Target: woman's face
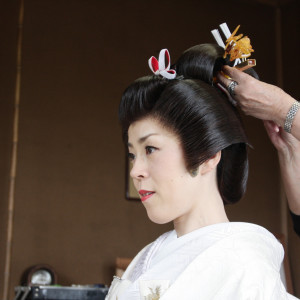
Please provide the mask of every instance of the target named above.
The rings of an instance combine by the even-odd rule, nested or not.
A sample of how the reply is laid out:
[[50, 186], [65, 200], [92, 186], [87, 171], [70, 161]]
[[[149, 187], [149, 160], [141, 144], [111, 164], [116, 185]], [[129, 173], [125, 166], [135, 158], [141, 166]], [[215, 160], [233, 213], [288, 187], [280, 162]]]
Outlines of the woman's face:
[[198, 204], [199, 188], [201, 189], [201, 184], [199, 187], [199, 179], [193, 178], [186, 168], [181, 145], [176, 135], [164, 127], [158, 122], [150, 118], [145, 118], [132, 124], [129, 128], [128, 133], [128, 137], [129, 157], [132, 163], [132, 168], [130, 174], [133, 179], [134, 184], [147, 211], [148, 216], [153, 222], [161, 224], [177, 220], [184, 220], [190, 217]]

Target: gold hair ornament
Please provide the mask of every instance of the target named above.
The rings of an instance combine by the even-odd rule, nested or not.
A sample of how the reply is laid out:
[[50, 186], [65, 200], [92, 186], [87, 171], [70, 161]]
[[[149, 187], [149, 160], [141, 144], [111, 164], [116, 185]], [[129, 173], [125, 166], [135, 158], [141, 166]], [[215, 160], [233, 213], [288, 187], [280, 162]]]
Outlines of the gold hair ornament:
[[221, 23], [220, 27], [224, 34], [226, 38], [226, 46], [224, 43], [218, 30], [216, 29], [212, 30], [211, 32], [219, 46], [223, 47], [225, 51], [223, 57], [225, 58], [229, 57], [230, 61], [235, 61], [234, 64], [235, 68], [239, 69], [239, 70], [243, 71], [252, 67], [256, 66], [256, 59], [247, 59], [254, 51], [250, 43], [250, 39], [242, 34], [236, 35], [236, 34], [240, 26], [239, 24], [231, 35], [231, 33], [226, 23]]

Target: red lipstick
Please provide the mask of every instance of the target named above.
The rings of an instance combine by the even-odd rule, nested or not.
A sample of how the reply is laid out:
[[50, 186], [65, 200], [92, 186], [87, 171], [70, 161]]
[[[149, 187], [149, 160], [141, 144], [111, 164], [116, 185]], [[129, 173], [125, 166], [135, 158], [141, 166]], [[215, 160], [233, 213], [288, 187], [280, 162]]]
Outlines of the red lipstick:
[[154, 194], [154, 192], [145, 190], [139, 190], [139, 193], [141, 197], [141, 201], [143, 202], [147, 200], [149, 198]]

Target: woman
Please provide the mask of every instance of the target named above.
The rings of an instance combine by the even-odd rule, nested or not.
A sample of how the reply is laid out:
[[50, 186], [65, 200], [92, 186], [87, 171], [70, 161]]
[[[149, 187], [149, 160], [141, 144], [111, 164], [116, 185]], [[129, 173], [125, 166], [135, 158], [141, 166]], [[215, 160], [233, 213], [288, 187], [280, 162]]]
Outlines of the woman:
[[[240, 71], [225, 65], [223, 70], [231, 79], [238, 83], [234, 91], [234, 98], [237, 102], [239, 106], [246, 114], [263, 120], [267, 132], [271, 141], [277, 150], [282, 179], [289, 206], [293, 220], [295, 232], [300, 236], [300, 185], [299, 187], [300, 178], [300, 109], [295, 109], [292, 118], [287, 120], [287, 116], [292, 107], [300, 107], [299, 103], [289, 95], [279, 88], [275, 86], [259, 81]], [[227, 87], [232, 81], [224, 77], [220, 71], [217, 77], [223, 87]], [[290, 128], [284, 125], [290, 123]]]
[[150, 219], [157, 224], [173, 222], [174, 230], [164, 234], [141, 251], [132, 262], [121, 279], [115, 278], [106, 299], [163, 299], [289, 299], [280, 278], [279, 271], [283, 255], [282, 247], [268, 230], [256, 225], [244, 223], [229, 223], [223, 204], [238, 202], [245, 192], [248, 174], [247, 139], [239, 116], [235, 107], [231, 105], [224, 95], [212, 86], [213, 76], [224, 62], [222, 59], [223, 49], [215, 45], [204, 44], [185, 51], [176, 64], [177, 77], [173, 80], [165, 79], [175, 77], [175, 71], [162, 68], [162, 58], [169, 57], [166, 50], [161, 53], [158, 63], [154, 58], [150, 58], [150, 66], [157, 75], [144, 77], [137, 80], [127, 88], [122, 97], [119, 114], [125, 143], [127, 144], [132, 165], [131, 175]]

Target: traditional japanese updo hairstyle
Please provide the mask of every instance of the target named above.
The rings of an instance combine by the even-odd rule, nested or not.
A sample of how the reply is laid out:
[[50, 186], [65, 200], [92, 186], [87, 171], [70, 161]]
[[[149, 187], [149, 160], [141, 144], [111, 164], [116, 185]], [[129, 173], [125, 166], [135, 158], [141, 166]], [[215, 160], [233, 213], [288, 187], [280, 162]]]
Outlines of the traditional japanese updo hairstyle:
[[247, 140], [240, 117], [235, 107], [228, 101], [227, 97], [212, 85], [214, 73], [226, 63], [222, 57], [225, 49], [213, 44], [202, 44], [186, 50], [178, 60], [175, 66], [178, 79], [169, 80], [157, 75], [142, 77], [133, 82], [123, 93], [119, 109], [119, 118], [121, 123], [125, 144], [128, 140], [128, 128], [134, 122], [149, 117], [154, 119], [178, 136], [183, 150], [187, 170], [194, 170], [201, 164], [221, 150], [221, 159], [217, 167], [217, 175], [219, 192], [225, 204], [238, 202], [245, 192], [248, 175]]

